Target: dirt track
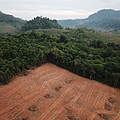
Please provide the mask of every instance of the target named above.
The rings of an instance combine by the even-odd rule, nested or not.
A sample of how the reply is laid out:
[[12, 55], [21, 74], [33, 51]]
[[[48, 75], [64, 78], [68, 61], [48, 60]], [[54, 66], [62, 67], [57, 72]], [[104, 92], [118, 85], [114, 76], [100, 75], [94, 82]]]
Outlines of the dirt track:
[[54, 65], [49, 63], [47, 63], [38, 68], [31, 70], [27, 76], [18, 76], [8, 85], [4, 86], [0, 86], [0, 120], [120, 120], [120, 91], [107, 86], [100, 83], [83, 78], [76, 75]]

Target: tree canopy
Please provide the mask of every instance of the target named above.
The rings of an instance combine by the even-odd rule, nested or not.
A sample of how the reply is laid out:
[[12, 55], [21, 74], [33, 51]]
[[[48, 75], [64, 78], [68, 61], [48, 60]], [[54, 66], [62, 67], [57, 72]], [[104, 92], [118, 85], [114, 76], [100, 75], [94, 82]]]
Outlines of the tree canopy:
[[26, 22], [24, 26], [22, 28], [23, 31], [31, 30], [36, 29], [46, 29], [55, 28], [59, 29], [62, 28], [59, 24], [58, 25], [56, 20], [52, 20], [48, 18], [44, 17], [37, 17], [31, 20]]
[[35, 31], [13, 35], [1, 36], [0, 39], [0, 82], [4, 84], [8, 83], [16, 74], [21, 73], [32, 67], [36, 67], [41, 65], [42, 64], [47, 62], [51, 62], [57, 65], [77, 74], [84, 77], [88, 78], [92, 80], [96, 80], [103, 83], [111, 86], [120, 88], [120, 74], [119, 76], [120, 70], [120, 45], [111, 41], [109, 41], [104, 35], [104, 37], [100, 34], [92, 30], [82, 29], [72, 30], [74, 29], [71, 29], [67, 30], [61, 30], [62, 32], [54, 34], [55, 33], [43, 32], [37, 32]]

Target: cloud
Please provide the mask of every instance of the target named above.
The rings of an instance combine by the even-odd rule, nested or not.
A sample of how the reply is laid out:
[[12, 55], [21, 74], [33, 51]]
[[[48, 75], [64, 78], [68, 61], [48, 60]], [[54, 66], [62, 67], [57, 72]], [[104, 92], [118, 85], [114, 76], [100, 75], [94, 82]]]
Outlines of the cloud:
[[99, 0], [100, 2], [107, 3], [114, 1], [112, 0]]
[[30, 19], [34, 17], [35, 16], [44, 16], [52, 18], [60, 19], [73, 18], [84, 18], [91, 14], [92, 13], [105, 8], [119, 9], [120, 0], [0, 0], [0, 5], [1, 11], [6, 11], [4, 12], [9, 13], [16, 16], [26, 19]]
[[52, 19], [63, 19], [78, 18], [85, 18], [89, 16], [92, 12], [84, 10], [36, 10], [34, 11], [30, 10], [32, 11], [28, 10], [5, 10], [4, 12], [8, 14], [15, 15], [16, 17], [20, 17], [24, 19], [27, 19], [28, 20], [33, 18], [37, 16], [41, 16], [48, 17]]

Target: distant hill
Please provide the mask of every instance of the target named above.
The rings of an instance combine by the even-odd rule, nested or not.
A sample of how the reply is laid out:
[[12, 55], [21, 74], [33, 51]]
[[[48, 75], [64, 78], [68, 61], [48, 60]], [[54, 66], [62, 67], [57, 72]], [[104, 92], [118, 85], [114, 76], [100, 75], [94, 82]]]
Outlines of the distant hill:
[[82, 19], [68, 20], [59, 20], [58, 23], [64, 27], [76, 28], [83, 27], [84, 27], [97, 30], [100, 31], [106, 31], [110, 32], [114, 31], [115, 32], [120, 31], [120, 11], [118, 11], [110, 9], [105, 9], [98, 11], [98, 12], [91, 15], [87, 18], [86, 19]]
[[48, 18], [44, 17], [37, 17], [31, 20], [26, 22], [22, 28], [23, 31], [31, 30], [38, 29], [49, 29], [54, 28], [58, 29], [62, 28], [57, 22], [57, 20], [52, 20]]
[[27, 30], [42, 29], [49, 29], [53, 28], [57, 29], [61, 29], [62, 27], [79, 28], [83, 27], [96, 30], [98, 31], [109, 32], [116, 33], [120, 33], [120, 11], [109, 9], [105, 9], [98, 11], [98, 12], [91, 15], [88, 18], [84, 19], [78, 19], [72, 20], [74, 19], [62, 20], [57, 20], [59, 21], [48, 19], [50, 18], [42, 17], [37, 17], [29, 21], [26, 21], [19, 18], [13, 17], [15, 16], [5, 14], [1, 12], [0, 13], [0, 33], [11, 33], [16, 32], [20, 30], [27, 31]]
[[60, 29], [62, 28], [61, 25], [60, 26], [57, 22], [57, 20], [50, 20], [49, 18], [43, 17], [37, 17], [31, 20], [27, 21], [23, 20], [19, 18], [17, 18], [11, 15], [5, 14], [4, 13], [0, 11], [0, 33], [12, 33], [22, 30], [24, 31], [38, 29], [49, 29], [53, 28]]
[[119, 19], [120, 21], [120, 11], [118, 11], [110, 9], [105, 9], [98, 11], [98, 12], [93, 14], [88, 17], [88, 20], [93, 21], [98, 21], [102, 19]]
[[0, 11], [0, 33], [10, 33], [15, 32], [21, 29], [21, 27], [25, 22], [25, 21], [19, 18], [17, 18], [11, 15], [5, 14]]
[[75, 20], [71, 19], [66, 19], [68, 20], [58, 20], [58, 22], [61, 26], [66, 27], [75, 28], [76, 25], [81, 25], [85, 22], [84, 21], [83, 19], [73, 19]]

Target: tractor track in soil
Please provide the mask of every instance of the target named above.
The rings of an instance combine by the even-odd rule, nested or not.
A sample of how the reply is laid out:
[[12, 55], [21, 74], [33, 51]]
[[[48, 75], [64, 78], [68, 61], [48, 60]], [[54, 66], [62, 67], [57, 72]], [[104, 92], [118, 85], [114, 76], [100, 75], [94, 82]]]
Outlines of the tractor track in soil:
[[29, 70], [28, 74], [24, 76], [25, 75], [19, 75], [14, 78], [14, 80], [7, 85], [3, 86], [1, 84], [0, 89], [0, 120], [120, 120], [120, 90], [119, 90], [97, 82], [93, 80], [89, 80], [85, 78], [81, 77], [66, 70], [50, 63], [46, 63], [46, 64], [32, 70]]

